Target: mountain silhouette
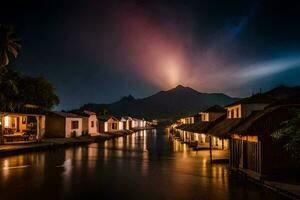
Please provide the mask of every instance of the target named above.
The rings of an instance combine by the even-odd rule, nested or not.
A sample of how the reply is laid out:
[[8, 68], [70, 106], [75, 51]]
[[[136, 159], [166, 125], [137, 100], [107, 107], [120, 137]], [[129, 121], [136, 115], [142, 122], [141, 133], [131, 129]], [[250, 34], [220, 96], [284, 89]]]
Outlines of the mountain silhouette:
[[222, 93], [202, 93], [195, 90], [189, 87], [185, 87], [181, 85], [179, 85], [172, 89], [165, 91], [161, 91], [155, 94], [145, 98], [140, 99], [136, 99], [131, 95], [124, 97], [120, 100], [116, 102], [109, 104], [86, 104], [81, 107], [80, 110], [90, 110], [95, 112], [100, 113], [105, 109], [108, 110], [109, 114], [117, 116], [131, 116], [139, 118], [158, 119], [176, 119], [174, 118], [195, 114], [216, 104], [223, 106], [232, 103], [239, 98], [233, 98]]

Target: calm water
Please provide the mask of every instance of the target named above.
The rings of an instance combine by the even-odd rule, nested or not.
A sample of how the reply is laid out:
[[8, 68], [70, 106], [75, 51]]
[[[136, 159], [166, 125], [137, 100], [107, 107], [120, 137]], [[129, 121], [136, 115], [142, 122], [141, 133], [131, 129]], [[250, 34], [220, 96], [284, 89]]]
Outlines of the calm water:
[[[271, 193], [266, 192], [251, 184], [245, 184], [230, 176], [227, 166], [222, 164], [211, 166], [208, 161], [209, 155], [207, 151], [192, 152], [186, 146], [178, 143], [170, 143], [166, 133], [154, 131], [142, 131], [129, 136], [102, 143], [44, 152], [40, 152], [8, 157], [0, 158], [0, 200], [11, 199], [81, 199], [89, 197], [96, 199], [179, 199], [187, 200], [198, 199], [246, 199], [280, 199]], [[214, 157], [222, 157], [224, 153], [220, 151], [214, 153]]]

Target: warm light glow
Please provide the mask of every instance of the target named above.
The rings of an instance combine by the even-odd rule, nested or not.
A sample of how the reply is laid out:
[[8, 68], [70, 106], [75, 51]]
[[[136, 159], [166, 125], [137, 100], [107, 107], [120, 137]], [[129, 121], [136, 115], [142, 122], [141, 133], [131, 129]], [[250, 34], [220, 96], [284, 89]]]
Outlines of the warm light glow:
[[9, 124], [9, 118], [10, 117], [6, 116], [4, 118], [4, 127], [7, 128], [8, 128]]

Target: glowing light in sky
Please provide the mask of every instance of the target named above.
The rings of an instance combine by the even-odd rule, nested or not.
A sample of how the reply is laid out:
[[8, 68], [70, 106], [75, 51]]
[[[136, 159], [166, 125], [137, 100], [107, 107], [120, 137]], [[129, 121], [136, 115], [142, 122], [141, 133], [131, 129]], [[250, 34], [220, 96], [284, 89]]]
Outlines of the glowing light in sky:
[[[109, 63], [115, 62], [116, 69], [125, 74], [130, 73], [140, 77], [145, 81], [161, 89], [168, 89], [179, 84], [186, 85], [202, 91], [213, 92], [227, 92], [231, 88], [238, 87], [245, 83], [290, 69], [300, 65], [300, 56], [291, 58], [280, 58], [273, 60], [265, 61], [261, 59], [253, 60], [247, 63], [247, 55], [240, 59], [240, 52], [246, 55], [248, 49], [240, 45], [236, 37], [243, 31], [256, 11], [255, 5], [248, 15], [242, 17], [240, 23], [230, 29], [226, 29], [219, 32], [210, 41], [199, 42], [199, 36], [193, 34], [192, 29], [189, 24], [180, 29], [176, 26], [168, 26], [137, 5], [129, 4], [121, 4], [123, 5], [111, 9], [108, 18], [111, 19], [110, 24], [106, 31], [102, 29], [90, 31], [95, 32], [95, 36], [87, 36], [83, 41], [87, 52], [97, 61], [99, 54], [104, 55]], [[99, 51], [99, 46], [103, 47], [104, 51]], [[98, 37], [96, 41], [92, 38]]]
[[285, 71], [291, 69], [295, 68], [300, 67], [300, 56], [296, 57], [288, 58], [281, 58], [266, 62], [261, 63], [248, 67], [244, 70], [240, 71], [238, 74], [240, 77], [240, 79], [249, 81], [254, 79], [258, 79], [267, 76]]

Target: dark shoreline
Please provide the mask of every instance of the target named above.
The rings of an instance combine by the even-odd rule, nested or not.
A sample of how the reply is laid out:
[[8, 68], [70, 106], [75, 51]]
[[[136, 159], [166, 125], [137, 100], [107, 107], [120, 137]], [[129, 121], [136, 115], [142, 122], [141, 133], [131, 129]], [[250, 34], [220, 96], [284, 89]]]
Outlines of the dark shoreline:
[[29, 143], [25, 144], [19, 143], [21, 144], [8, 144], [0, 145], [0, 157], [4, 157], [9, 156], [38, 151], [51, 150], [57, 149], [59, 148], [75, 146], [94, 143], [101, 142], [124, 136], [129, 135], [141, 130], [146, 130], [155, 129], [152, 127], [148, 127], [150, 128], [137, 129], [129, 131], [119, 131], [119, 132], [103, 134], [98, 136], [84, 136], [76, 138], [46, 138], [44, 139], [40, 142]]

